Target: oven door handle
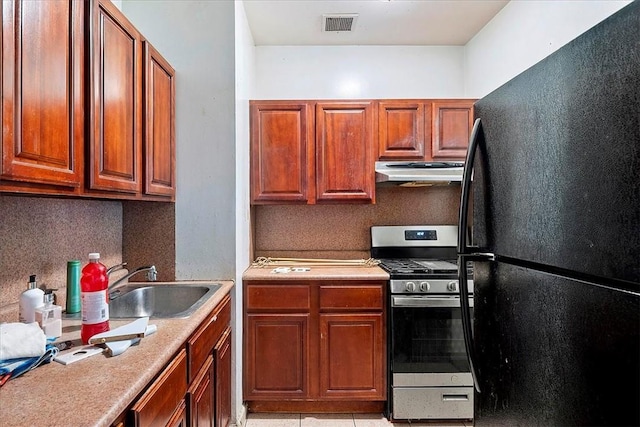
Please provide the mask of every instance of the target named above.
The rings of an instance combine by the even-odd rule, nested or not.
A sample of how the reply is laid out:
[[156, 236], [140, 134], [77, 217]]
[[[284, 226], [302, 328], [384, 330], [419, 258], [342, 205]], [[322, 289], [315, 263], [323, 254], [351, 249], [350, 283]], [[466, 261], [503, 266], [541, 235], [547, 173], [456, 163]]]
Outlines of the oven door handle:
[[[421, 296], [392, 296], [392, 307], [429, 307], [452, 308], [456, 308], [460, 307], [460, 297], [443, 297]], [[472, 296], [469, 300], [469, 307], [473, 307], [473, 299]]]

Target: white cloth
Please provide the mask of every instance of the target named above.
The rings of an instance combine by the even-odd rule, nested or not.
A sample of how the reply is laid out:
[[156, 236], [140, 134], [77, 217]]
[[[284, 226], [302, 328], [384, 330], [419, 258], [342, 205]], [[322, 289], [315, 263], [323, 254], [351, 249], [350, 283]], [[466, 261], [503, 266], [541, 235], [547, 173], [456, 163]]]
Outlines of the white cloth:
[[37, 323], [33, 322], [28, 324], [22, 323], [0, 323], [0, 360], [5, 360], [19, 358], [40, 357], [45, 353], [46, 343], [46, 337], [44, 333]]

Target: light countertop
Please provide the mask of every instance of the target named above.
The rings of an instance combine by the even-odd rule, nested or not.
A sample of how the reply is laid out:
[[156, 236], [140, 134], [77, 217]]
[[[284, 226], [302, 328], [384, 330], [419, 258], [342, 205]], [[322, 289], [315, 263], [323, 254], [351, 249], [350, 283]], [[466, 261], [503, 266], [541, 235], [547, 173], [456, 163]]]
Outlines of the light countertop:
[[249, 267], [243, 274], [243, 280], [251, 281], [256, 280], [272, 280], [276, 281], [299, 280], [339, 280], [343, 281], [356, 280], [389, 280], [389, 274], [381, 268], [377, 266], [371, 267], [348, 267], [326, 266], [311, 266], [309, 271], [276, 273], [272, 271], [276, 267], [271, 266], [267, 267]]
[[[32, 425], [65, 426], [109, 426], [123, 413], [173, 357], [189, 337], [212, 310], [232, 289], [233, 281], [213, 281], [223, 285], [206, 303], [187, 319], [150, 319], [148, 323], [157, 325], [157, 332], [142, 339], [138, 345], [131, 347], [120, 356], [108, 357], [102, 353], [68, 365], [63, 365], [54, 361], [7, 382], [0, 390], [0, 424], [4, 427]], [[55, 341], [79, 340], [81, 319], [63, 319], [63, 336]], [[109, 321], [112, 329], [132, 321], [132, 319]], [[81, 347], [73, 347], [70, 351], [76, 351]]]

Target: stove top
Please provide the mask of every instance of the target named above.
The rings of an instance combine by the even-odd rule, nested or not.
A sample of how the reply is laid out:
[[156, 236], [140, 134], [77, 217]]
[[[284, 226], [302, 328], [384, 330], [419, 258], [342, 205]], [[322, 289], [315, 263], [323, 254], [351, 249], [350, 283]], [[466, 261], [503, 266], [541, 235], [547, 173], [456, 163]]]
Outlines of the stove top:
[[450, 274], [457, 275], [457, 264], [453, 261], [449, 261], [422, 259], [381, 259], [381, 267], [391, 274], [393, 275], [400, 274], [410, 274], [423, 276], [444, 275]]

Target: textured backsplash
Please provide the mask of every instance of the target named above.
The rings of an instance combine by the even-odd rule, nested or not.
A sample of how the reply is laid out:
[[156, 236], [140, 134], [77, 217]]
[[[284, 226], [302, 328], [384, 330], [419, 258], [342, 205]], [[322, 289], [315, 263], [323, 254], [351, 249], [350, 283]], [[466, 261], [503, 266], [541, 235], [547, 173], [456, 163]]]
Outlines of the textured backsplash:
[[122, 262], [122, 203], [115, 201], [64, 199], [0, 195], [0, 308], [17, 302], [21, 293], [26, 289], [29, 275], [36, 274], [39, 285], [57, 289], [58, 304], [64, 307], [66, 295], [66, 264], [68, 260], [79, 259], [83, 264], [87, 261], [89, 252], [100, 252], [102, 262], [108, 266]]
[[376, 188], [376, 205], [264, 205], [255, 207], [254, 220], [255, 231], [253, 244], [255, 256], [287, 257], [326, 258], [349, 259], [368, 258], [370, 254], [370, 227], [374, 225], [457, 224], [460, 193], [460, 185], [421, 187], [408, 188], [397, 186]]

